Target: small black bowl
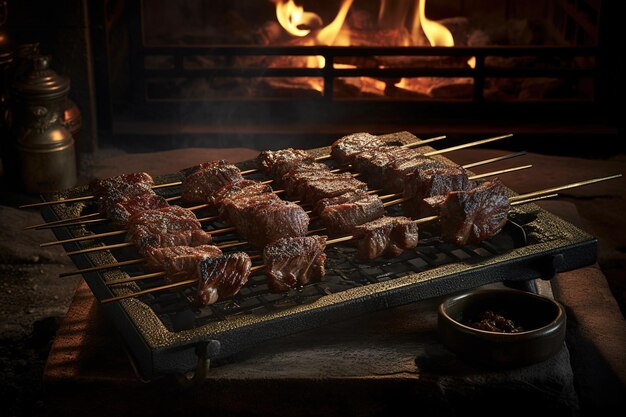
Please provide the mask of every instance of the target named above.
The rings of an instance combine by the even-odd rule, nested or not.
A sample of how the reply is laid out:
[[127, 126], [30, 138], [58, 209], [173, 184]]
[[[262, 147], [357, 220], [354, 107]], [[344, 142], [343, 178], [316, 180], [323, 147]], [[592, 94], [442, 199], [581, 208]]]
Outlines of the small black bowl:
[[[566, 314], [562, 305], [550, 298], [522, 291], [505, 289], [488, 289], [475, 291], [446, 299], [439, 307], [438, 316], [438, 330], [439, 338], [446, 347], [461, 357], [468, 360], [499, 367], [510, 367], [526, 365], [543, 361], [554, 355], [562, 348], [566, 330]], [[468, 326], [469, 320], [475, 320], [485, 309], [500, 313], [523, 327], [524, 331], [509, 333], [482, 330]]]

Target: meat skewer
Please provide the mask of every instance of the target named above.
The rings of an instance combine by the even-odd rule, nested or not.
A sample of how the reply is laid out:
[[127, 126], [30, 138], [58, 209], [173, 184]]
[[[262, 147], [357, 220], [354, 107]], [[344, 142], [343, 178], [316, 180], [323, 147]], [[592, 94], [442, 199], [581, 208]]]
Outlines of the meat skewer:
[[[92, 248], [84, 249], [67, 253], [67, 255], [72, 255], [122, 247], [132, 246], [135, 244], [131, 242], [127, 242], [125, 243], [103, 246]], [[531, 167], [531, 165], [525, 165], [527, 166], [516, 167], [477, 175], [469, 178], [473, 179], [482, 178], [489, 176], [498, 175], [508, 172], [513, 172], [522, 169], [526, 169]], [[91, 235], [83, 237], [70, 239], [61, 241], [53, 242], [51, 243], [65, 243], [82, 240], [87, 240], [102, 236], [100, 235]], [[236, 230], [233, 226], [228, 228], [215, 230], [206, 233], [212, 234], [224, 233]], [[62, 276], [68, 276], [85, 272], [91, 272], [90, 268], [83, 270], [78, 270], [62, 274]], [[383, 206], [386, 207], [406, 201], [403, 199], [399, 199], [384, 203]], [[237, 242], [233, 244], [220, 245], [220, 248], [226, 248], [246, 244], [249, 242]], [[103, 269], [114, 268], [119, 265], [115, 263], [116, 264], [104, 265], [97, 270]], [[399, 194], [390, 194], [392, 195], [380, 196], [381, 200], [401, 195]], [[316, 229], [318, 230], [309, 231], [309, 233], [323, 231], [326, 229]], [[109, 232], [107, 233], [123, 234], [121, 231], [117, 231], [115, 232]], [[322, 206], [328, 202], [320, 201], [319, 205]], [[205, 219], [198, 219], [199, 221], [203, 221]]]
[[[99, 223], [109, 221], [108, 219], [103, 218], [79, 221], [82, 219], [90, 219], [100, 215], [100, 213], [92, 213], [87, 215], [81, 216], [71, 219], [66, 219], [24, 227], [24, 230], [37, 229], [37, 230], [60, 227], [81, 226], [88, 224]], [[521, 156], [526, 155], [526, 150], [514, 153], [508, 154], [501, 156], [464, 165], [463, 168], [468, 169], [479, 166], [501, 161]], [[218, 219], [216, 217], [209, 217], [198, 220], [202, 222], [214, 220]], [[377, 193], [383, 190], [370, 190], [369, 193]], [[172, 201], [181, 197], [173, 197], [165, 200]], [[275, 193], [278, 193], [282, 190], [276, 190]], [[77, 222], [72, 222], [75, 220], [80, 220]]]
[[[513, 136], [511, 135], [498, 136], [500, 137], [489, 138], [478, 141], [465, 144], [457, 146], [449, 149], [458, 149], [459, 146], [463, 147], [467, 147], [483, 143], [499, 140], [503, 138]], [[225, 165], [219, 161], [209, 163], [203, 164], [196, 168], [196, 170], [190, 174], [192, 180], [198, 171], [209, 170], [214, 167], [213, 165]], [[419, 146], [429, 143], [433, 141], [438, 140], [445, 138], [445, 136], [439, 137], [430, 139], [423, 141], [419, 141], [402, 146], [406, 147]], [[31, 228], [45, 227], [46, 224], [41, 225], [31, 226]], [[203, 208], [209, 205], [200, 205], [195, 208]], [[442, 153], [446, 151], [446, 149], [442, 149]], [[97, 214], [90, 214], [89, 216], [94, 216]], [[68, 223], [65, 219], [62, 223]], [[281, 192], [283, 190], [279, 190], [277, 193]], [[239, 180], [239, 177], [234, 179]], [[194, 187], [188, 187], [192, 189]], [[230, 179], [232, 180], [232, 176]]]
[[[60, 200], [50, 201], [21, 205], [20, 208], [28, 208], [45, 206], [49, 205], [70, 203], [77, 202], [88, 201], [94, 199], [93, 195]], [[420, 146], [440, 140], [445, 139], [447, 136], [440, 136], [424, 140], [417, 143], [413, 143], [405, 145], [407, 147]], [[153, 185], [151, 189], [155, 189], [181, 185], [181, 180], [164, 184]], [[251, 170], [240, 171], [240, 175], [245, 175], [259, 171], [256, 169], [249, 169]], [[315, 159], [319, 161], [322, 160], [329, 159], [331, 155], [325, 155]]]

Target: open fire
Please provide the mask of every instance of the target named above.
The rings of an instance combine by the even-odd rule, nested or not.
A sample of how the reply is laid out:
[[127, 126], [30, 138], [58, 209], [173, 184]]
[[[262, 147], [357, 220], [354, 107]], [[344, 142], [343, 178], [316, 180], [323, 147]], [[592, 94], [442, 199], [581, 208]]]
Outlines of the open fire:
[[[168, 74], [163, 77], [146, 76], [145, 83], [147, 100], [218, 100], [233, 97], [248, 99], [283, 99], [332, 97], [338, 99], [433, 100], [469, 101], [478, 99], [502, 101], [588, 98], [593, 94], [590, 81], [572, 77], [571, 69], [584, 71], [594, 66], [593, 61], [566, 55], [553, 59], [542, 52], [536, 55], [506, 54], [514, 48], [568, 44], [553, 28], [553, 19], [535, 11], [530, 14], [502, 12], [498, 18], [484, 10], [474, 13], [461, 7], [451, 7], [449, 0], [390, 0], [359, 1], [349, 0], [312, 2], [304, 0], [265, 0], [242, 5], [235, 1], [220, 11], [199, 1], [174, 1], [165, 8], [149, 7], [151, 1], [145, 0], [142, 28], [145, 46], [159, 52], [146, 54], [141, 65], [146, 74]], [[330, 63], [326, 62], [328, 48], [338, 48]], [[386, 51], [381, 54], [360, 52], [368, 48]], [[239, 48], [221, 55], [218, 48], [229, 47]], [[516, 76], [521, 69], [532, 76]], [[489, 56], [482, 52], [495, 46]]]
[[[426, 0], [400, 0], [396, 1], [380, 0], [378, 15], [374, 16], [354, 7], [354, 0], [342, 0], [333, 20], [327, 24], [317, 13], [307, 10], [293, 0], [273, 0], [276, 5], [276, 18], [281, 27], [288, 34], [281, 33], [269, 42], [275, 44], [310, 46], [430, 46], [453, 47], [455, 43], [453, 35], [447, 27], [436, 21], [428, 19], [426, 15]], [[344, 84], [358, 89], [361, 93], [382, 96], [389, 94], [401, 95], [402, 92], [410, 92], [426, 96], [433, 96], [432, 88], [447, 89], [456, 87], [455, 92], [462, 96], [470, 96], [472, 91], [472, 82], [471, 78], [423, 79], [403, 77], [395, 80], [360, 77], [349, 79], [341, 79]], [[423, 66], [425, 61], [430, 65], [446, 65], [446, 58], [418, 57], [403, 57], [402, 66], [412, 65]], [[325, 59], [319, 55], [309, 57], [296, 57], [292, 65], [310, 68], [324, 68]], [[375, 61], [369, 64], [379, 68], [385, 68], [398, 65], [397, 58], [374, 57]], [[310, 78], [302, 81], [320, 93], [323, 89], [323, 80]], [[334, 68], [357, 68], [359, 63], [349, 61], [332, 63]], [[281, 59], [270, 63], [270, 67], [285, 64]], [[466, 64], [473, 68], [475, 64], [475, 58], [471, 57]], [[348, 14], [353, 11], [352, 19], [347, 20]]]

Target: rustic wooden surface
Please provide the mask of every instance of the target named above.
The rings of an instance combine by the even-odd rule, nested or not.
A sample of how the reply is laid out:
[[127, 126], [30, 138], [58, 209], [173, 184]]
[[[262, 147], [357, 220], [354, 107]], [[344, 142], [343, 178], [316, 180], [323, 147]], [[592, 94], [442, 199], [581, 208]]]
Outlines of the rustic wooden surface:
[[44, 374], [48, 405], [52, 411], [83, 411], [93, 404], [93, 415], [99, 415], [95, 404], [107, 405], [105, 413], [139, 416], [165, 412], [176, 415], [180, 411], [252, 415], [338, 415], [342, 414], [365, 415], [397, 414], [404, 410], [410, 414], [417, 403], [426, 414], [446, 414], [463, 412], [473, 407], [478, 410], [488, 403], [497, 408], [526, 395], [529, 400], [519, 406], [526, 411], [539, 408], [549, 408], [567, 415], [578, 408], [568, 351], [565, 347], [554, 357], [540, 364], [508, 370], [492, 370], [460, 361], [439, 343], [436, 336], [436, 307], [441, 300], [437, 299], [374, 313], [258, 345], [212, 368], [206, 381], [198, 387], [178, 392], [174, 381], [166, 379], [147, 384], [140, 382], [133, 373], [121, 344], [86, 286], [82, 284], [53, 345]]

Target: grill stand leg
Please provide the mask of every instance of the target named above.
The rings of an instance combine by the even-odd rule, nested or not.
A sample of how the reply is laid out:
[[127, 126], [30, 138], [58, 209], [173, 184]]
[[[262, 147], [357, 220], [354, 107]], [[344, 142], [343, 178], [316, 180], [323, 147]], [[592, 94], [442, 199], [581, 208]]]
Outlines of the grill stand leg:
[[177, 374], [176, 377], [177, 384], [184, 389], [188, 389], [199, 386], [205, 380], [208, 373], [209, 372], [211, 357], [216, 356], [220, 349], [220, 342], [216, 340], [209, 340], [211, 341], [199, 343], [196, 347], [196, 353], [198, 357], [198, 360], [195, 371], [186, 373]]

